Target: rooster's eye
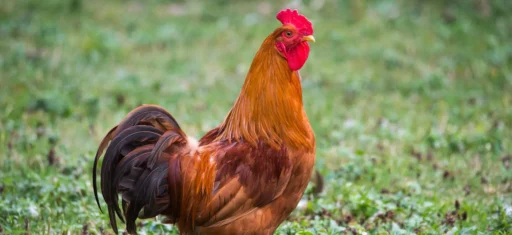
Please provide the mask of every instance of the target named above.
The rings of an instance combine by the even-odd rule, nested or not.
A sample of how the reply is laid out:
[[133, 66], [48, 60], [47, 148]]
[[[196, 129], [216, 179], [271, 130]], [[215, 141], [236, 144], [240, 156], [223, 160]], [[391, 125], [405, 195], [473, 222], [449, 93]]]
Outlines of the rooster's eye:
[[286, 31], [285, 33], [286, 37], [290, 38], [291, 37], [293, 33], [290, 31]]

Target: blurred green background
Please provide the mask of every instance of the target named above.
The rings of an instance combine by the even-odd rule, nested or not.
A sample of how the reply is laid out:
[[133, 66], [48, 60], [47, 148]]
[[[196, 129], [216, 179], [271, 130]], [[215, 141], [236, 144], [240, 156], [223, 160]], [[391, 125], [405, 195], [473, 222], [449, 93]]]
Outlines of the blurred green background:
[[[158, 104], [170, 111], [189, 135], [199, 137], [223, 120], [237, 96], [253, 57], [263, 39], [280, 25], [274, 14], [286, 7], [297, 8], [313, 22], [317, 41], [312, 45], [309, 59], [302, 71], [305, 107], [317, 137], [317, 168], [324, 177], [324, 191], [317, 194], [312, 183], [304, 197], [308, 201], [295, 211], [279, 229], [277, 234], [411, 234], [511, 234], [512, 227], [512, 1], [506, 0], [395, 0], [383, 1], [359, 0], [229, 1], [154, 1], [6, 0], [0, 7], [0, 234], [50, 234], [111, 233], [107, 215], [100, 213], [94, 202], [91, 183], [93, 155], [102, 136], [132, 109], [141, 104]], [[143, 220], [141, 234], [156, 234], [175, 230], [157, 220]]]

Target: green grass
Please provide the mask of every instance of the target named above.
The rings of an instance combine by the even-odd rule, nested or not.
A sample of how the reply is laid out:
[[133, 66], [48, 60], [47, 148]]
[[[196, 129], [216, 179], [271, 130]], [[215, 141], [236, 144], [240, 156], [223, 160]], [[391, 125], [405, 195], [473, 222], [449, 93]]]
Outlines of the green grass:
[[[310, 57], [302, 71], [305, 107], [317, 138], [317, 169], [324, 175], [325, 187], [321, 194], [313, 194], [310, 186], [304, 198], [309, 199], [306, 206], [297, 209], [279, 229], [277, 234], [331, 234], [348, 233], [389, 234], [512, 234], [512, 14], [512, 5], [506, 0], [491, 1], [489, 12], [470, 1], [327, 1], [309, 0], [302, 3], [300, 10], [314, 22], [316, 43], [312, 45]], [[88, 233], [111, 232], [107, 214], [101, 214], [94, 202], [91, 180], [93, 155], [103, 135], [128, 112], [139, 104], [158, 104], [170, 111], [189, 135], [199, 137], [222, 121], [236, 98], [253, 56], [264, 38], [278, 26], [275, 13], [286, 5], [284, 1], [262, 4], [252, 1], [243, 4], [220, 0], [215, 3], [152, 1], [148, 4], [141, 1], [43, 1], [5, 1], [0, 7], [0, 232], [10, 234], [30, 232], [34, 234]], [[176, 230], [155, 220], [145, 220], [142, 231], [150, 234]]]

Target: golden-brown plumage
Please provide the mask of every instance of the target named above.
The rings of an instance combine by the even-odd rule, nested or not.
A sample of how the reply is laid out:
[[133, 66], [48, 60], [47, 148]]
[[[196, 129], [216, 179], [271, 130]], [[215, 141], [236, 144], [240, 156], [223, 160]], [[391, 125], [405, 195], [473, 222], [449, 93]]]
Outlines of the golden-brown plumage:
[[[107, 204], [112, 227], [117, 233], [116, 214], [122, 219], [126, 218], [128, 233], [136, 232], [135, 219], [165, 215], [168, 223], [176, 223], [183, 234], [272, 234], [297, 205], [310, 179], [315, 157], [315, 138], [303, 108], [300, 76], [294, 68], [300, 68], [305, 61], [309, 47], [303, 38], [312, 34], [312, 29], [305, 28], [309, 22], [295, 12], [287, 10], [278, 14], [278, 18], [283, 24], [264, 40], [253, 61], [237, 101], [222, 124], [209, 132], [194, 146], [171, 115], [161, 107], [147, 105], [136, 108], [117, 126], [110, 131], [100, 145], [95, 161], [93, 172], [94, 189], [96, 194], [96, 168], [99, 158], [106, 149], [101, 172], [101, 191]], [[122, 195], [122, 213], [118, 203], [118, 194]], [[295, 53], [296, 48], [303, 50]]]

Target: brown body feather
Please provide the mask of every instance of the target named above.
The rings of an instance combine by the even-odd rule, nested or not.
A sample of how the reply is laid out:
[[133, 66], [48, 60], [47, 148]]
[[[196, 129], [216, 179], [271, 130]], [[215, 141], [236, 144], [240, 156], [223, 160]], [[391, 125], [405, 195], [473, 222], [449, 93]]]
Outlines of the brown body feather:
[[[255, 57], [237, 101], [223, 123], [205, 135], [199, 142], [199, 146], [193, 146], [172, 116], [162, 108], [155, 106], [142, 106], [134, 110], [117, 126], [110, 131], [100, 145], [94, 164], [94, 189], [96, 195], [96, 168], [99, 158], [106, 149], [101, 172], [101, 190], [108, 207], [111, 225], [117, 233], [116, 215], [126, 219], [128, 233], [136, 233], [135, 218], [147, 218], [165, 214], [168, 223], [176, 223], [183, 234], [272, 234], [297, 205], [309, 181], [314, 164], [315, 142], [314, 136], [302, 105], [302, 93], [299, 73], [289, 69], [286, 61], [275, 49], [274, 41], [287, 26], [283, 26], [270, 35], [263, 43]], [[118, 203], [118, 194], [122, 195], [122, 213]]]

